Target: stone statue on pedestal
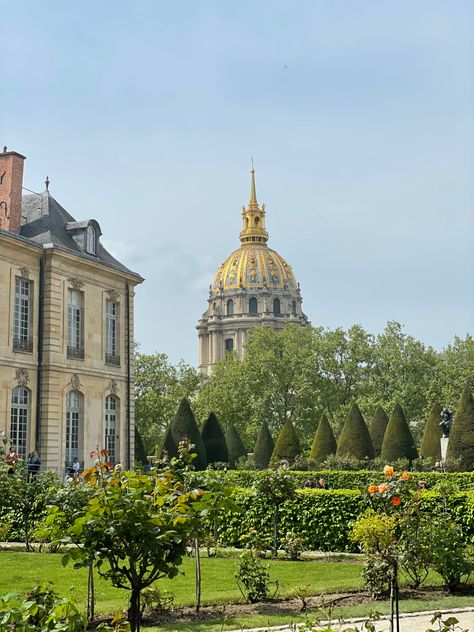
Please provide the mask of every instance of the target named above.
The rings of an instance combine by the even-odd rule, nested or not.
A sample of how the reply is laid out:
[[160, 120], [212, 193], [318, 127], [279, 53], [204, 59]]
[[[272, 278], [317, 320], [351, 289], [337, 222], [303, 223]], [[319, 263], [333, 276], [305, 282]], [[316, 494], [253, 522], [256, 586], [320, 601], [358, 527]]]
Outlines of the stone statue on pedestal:
[[452, 424], [453, 416], [452, 412], [448, 408], [444, 407], [441, 413], [441, 421], [439, 425], [442, 429], [444, 438], [448, 438]]

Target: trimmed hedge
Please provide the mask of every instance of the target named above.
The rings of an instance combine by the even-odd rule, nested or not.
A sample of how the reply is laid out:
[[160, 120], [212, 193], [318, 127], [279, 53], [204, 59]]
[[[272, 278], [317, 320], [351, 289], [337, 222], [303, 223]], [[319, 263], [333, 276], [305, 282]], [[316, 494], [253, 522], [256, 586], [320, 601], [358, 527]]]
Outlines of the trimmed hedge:
[[469, 386], [466, 386], [462, 394], [454, 415], [452, 427], [450, 433], [447, 454], [447, 459], [461, 459], [461, 465], [464, 470], [474, 470], [474, 400]]
[[[283, 503], [279, 510], [279, 530], [281, 540], [290, 532], [296, 532], [303, 537], [307, 550], [335, 551], [356, 551], [357, 549], [348, 537], [352, 524], [369, 505], [368, 495], [355, 490], [327, 490], [305, 489], [297, 491], [296, 497]], [[264, 499], [251, 489], [235, 488], [233, 492], [233, 498], [243, 511], [236, 514], [224, 514], [218, 525], [218, 538], [222, 545], [242, 547], [241, 537], [247, 534], [253, 529], [262, 534], [272, 532], [273, 509], [266, 504]], [[450, 511], [460, 524], [467, 541], [474, 542], [474, 492], [463, 492], [455, 495], [450, 502]], [[422, 493], [422, 505], [434, 513], [440, 501], [437, 492], [427, 491]]]
[[432, 408], [427, 422], [425, 426], [422, 443], [420, 450], [420, 455], [424, 458], [431, 458], [435, 462], [441, 460], [441, 447], [440, 440], [443, 434], [440, 425], [442, 407], [438, 404], [434, 404]]
[[225, 463], [229, 462], [229, 452], [224, 432], [214, 412], [210, 412], [208, 419], [204, 423], [201, 429], [201, 435], [206, 455], [207, 463], [209, 464], [218, 462]]
[[270, 462], [276, 464], [282, 460], [288, 460], [291, 464], [300, 453], [301, 455], [301, 447], [298, 436], [291, 419], [287, 419], [283, 425], [278, 435], [273, 451]]
[[274, 442], [265, 419], [262, 423], [255, 445], [253, 454], [254, 458], [254, 462], [257, 469], [262, 470], [268, 467], [274, 448]]
[[331, 427], [327, 419], [326, 415], [323, 415], [319, 423], [313, 439], [309, 457], [309, 462], [315, 467], [321, 466], [328, 457], [335, 454], [337, 449], [337, 444]]
[[358, 406], [354, 402], [346, 420], [338, 440], [336, 457], [350, 456], [358, 459], [362, 459], [366, 458], [373, 459], [375, 455], [372, 439], [362, 414]]
[[410, 429], [405, 417], [403, 410], [399, 404], [396, 404], [388, 423], [382, 445], [381, 456], [386, 462], [394, 461], [400, 458], [407, 458], [410, 462], [418, 457], [418, 452]]

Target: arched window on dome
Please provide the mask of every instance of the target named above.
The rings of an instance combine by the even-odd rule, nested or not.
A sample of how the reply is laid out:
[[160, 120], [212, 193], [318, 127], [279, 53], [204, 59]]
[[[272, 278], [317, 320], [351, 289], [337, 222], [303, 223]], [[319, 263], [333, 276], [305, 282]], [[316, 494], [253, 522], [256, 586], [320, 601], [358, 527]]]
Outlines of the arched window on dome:
[[234, 301], [231, 299], [230, 298], [227, 302], [227, 315], [233, 315], [234, 313]]
[[275, 298], [273, 301], [273, 314], [277, 316], [280, 316], [281, 314], [281, 307], [280, 300], [279, 298]]
[[257, 216], [254, 221], [256, 227], [260, 226], [259, 225], [259, 219]]
[[258, 305], [257, 300], [255, 297], [251, 297], [249, 301], [249, 313], [252, 314], [257, 314], [258, 312]]

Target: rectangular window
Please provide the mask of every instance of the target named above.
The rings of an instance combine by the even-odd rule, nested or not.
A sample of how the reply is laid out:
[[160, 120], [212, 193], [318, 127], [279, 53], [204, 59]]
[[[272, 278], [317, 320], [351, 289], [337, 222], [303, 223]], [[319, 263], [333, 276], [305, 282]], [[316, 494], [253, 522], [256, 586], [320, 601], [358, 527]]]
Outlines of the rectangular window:
[[79, 359], [84, 359], [84, 334], [83, 311], [83, 292], [72, 289], [68, 289], [68, 343], [67, 352], [68, 358]]
[[109, 364], [120, 365], [119, 342], [119, 324], [118, 320], [119, 314], [119, 305], [116, 301], [108, 300], [106, 302], [106, 338], [105, 361]]
[[12, 392], [11, 419], [10, 436], [10, 440], [12, 444], [21, 458], [26, 461], [28, 441], [29, 404], [29, 392], [26, 388], [20, 387], [15, 387]]
[[32, 352], [32, 338], [31, 334], [32, 324], [32, 283], [24, 278], [16, 277], [15, 282], [14, 320], [13, 345], [13, 350], [21, 352]]

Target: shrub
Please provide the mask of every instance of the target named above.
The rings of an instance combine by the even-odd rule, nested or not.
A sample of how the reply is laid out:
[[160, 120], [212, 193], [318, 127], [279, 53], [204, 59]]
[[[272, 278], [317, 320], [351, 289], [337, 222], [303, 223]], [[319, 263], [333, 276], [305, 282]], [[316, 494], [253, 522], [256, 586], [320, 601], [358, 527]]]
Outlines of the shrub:
[[291, 560], [296, 560], [300, 559], [302, 551], [304, 550], [304, 542], [302, 537], [297, 533], [292, 531], [287, 533], [283, 539], [281, 543], [281, 547], [285, 553], [285, 557]]
[[455, 412], [453, 423], [450, 433], [447, 454], [448, 459], [459, 458], [461, 462], [461, 469], [470, 471], [474, 469], [474, 402], [470, 388], [466, 386], [462, 394]]
[[374, 448], [374, 452], [376, 457], [380, 456], [382, 447], [383, 440], [388, 423], [388, 417], [385, 411], [382, 406], [378, 406], [370, 426], [370, 433], [372, 440]]
[[220, 424], [215, 414], [211, 412], [208, 418], [201, 428], [201, 436], [205, 450], [207, 462], [208, 464], [217, 463], [229, 463], [229, 453], [224, 433]]
[[276, 464], [282, 460], [286, 460], [291, 463], [301, 452], [301, 446], [295, 429], [291, 419], [287, 419], [280, 431], [271, 457], [271, 462]]
[[268, 467], [274, 448], [274, 443], [266, 422], [263, 421], [255, 444], [253, 456], [255, 467], [260, 470], [265, 469]]
[[336, 454], [337, 446], [333, 431], [327, 419], [326, 415], [323, 415], [319, 423], [315, 433], [310, 452], [309, 459], [310, 464], [316, 467], [320, 467], [328, 456]]
[[183, 398], [179, 406], [176, 414], [171, 423], [171, 429], [174, 442], [178, 445], [183, 438], [187, 437], [194, 446], [193, 450], [197, 455], [193, 463], [194, 467], [198, 470], [202, 470], [206, 468], [207, 462], [205, 450], [198, 427], [195, 420], [193, 412], [187, 399]]
[[137, 426], [135, 424], [135, 462], [144, 466], [147, 462], [147, 456], [143, 441], [140, 433]]
[[238, 460], [242, 458], [247, 456], [247, 452], [239, 434], [236, 429], [233, 423], [229, 423], [225, 436], [227, 444], [229, 454], [229, 458], [230, 464], [234, 467]]
[[438, 404], [434, 404], [432, 408], [425, 427], [420, 451], [420, 455], [424, 458], [428, 458], [436, 462], [440, 461], [441, 457], [441, 448], [440, 439], [443, 434], [440, 425], [442, 407]]
[[465, 538], [460, 527], [456, 524], [448, 514], [438, 516], [432, 525], [432, 545], [433, 567], [443, 579], [449, 592], [453, 592], [459, 585], [464, 576], [467, 578], [473, 569], [473, 565], [469, 558], [469, 554], [465, 542]]
[[245, 550], [240, 556], [236, 569], [235, 574], [239, 588], [243, 596], [248, 602], [253, 603], [267, 599], [270, 591], [270, 578], [268, 569], [268, 565], [265, 564], [249, 550]]
[[383, 442], [381, 455], [384, 460], [391, 463], [401, 458], [407, 458], [410, 462], [417, 458], [418, 455], [414, 440], [402, 409], [397, 403], [390, 418], [385, 434]]
[[357, 404], [353, 404], [345, 423], [338, 441], [336, 456], [339, 457], [346, 455], [352, 456], [358, 459], [368, 458], [372, 459], [375, 455], [372, 440], [361, 412]]
[[172, 458], [178, 456], [178, 447], [173, 437], [171, 425], [169, 425], [164, 436], [161, 450], [162, 454], [165, 450], [169, 458]]

